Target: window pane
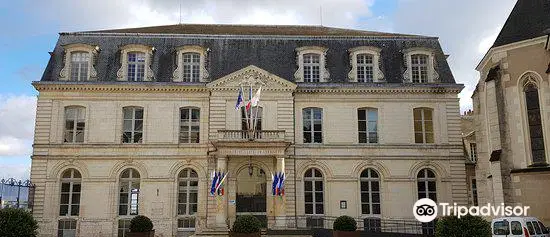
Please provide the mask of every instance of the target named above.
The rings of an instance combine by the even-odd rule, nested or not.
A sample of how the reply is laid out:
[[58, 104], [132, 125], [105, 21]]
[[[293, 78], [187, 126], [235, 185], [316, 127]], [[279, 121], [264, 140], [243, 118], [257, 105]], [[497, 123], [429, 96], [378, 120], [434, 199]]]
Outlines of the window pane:
[[374, 181], [372, 182], [371, 183], [371, 190], [374, 191], [378, 192], [379, 190], [379, 182]]
[[315, 181], [315, 191], [323, 191], [323, 182], [321, 181]]
[[313, 202], [313, 194], [310, 192], [306, 192], [304, 198], [305, 196], [305, 202]]
[[324, 214], [324, 208], [322, 203], [314, 205], [316, 206], [315, 210], [315, 214]]
[[315, 202], [323, 202], [323, 192], [315, 192]]
[[305, 204], [305, 214], [313, 214], [313, 204]]

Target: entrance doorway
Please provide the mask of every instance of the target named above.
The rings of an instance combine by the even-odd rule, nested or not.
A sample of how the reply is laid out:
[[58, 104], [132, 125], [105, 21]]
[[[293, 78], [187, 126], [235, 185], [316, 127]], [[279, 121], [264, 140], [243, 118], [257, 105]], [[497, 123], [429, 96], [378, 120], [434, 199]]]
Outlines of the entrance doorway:
[[241, 170], [237, 176], [236, 213], [237, 216], [242, 215], [252, 215], [257, 217], [262, 224], [262, 228], [267, 228], [266, 195], [266, 175], [264, 170], [256, 166], [251, 166], [246, 169]]

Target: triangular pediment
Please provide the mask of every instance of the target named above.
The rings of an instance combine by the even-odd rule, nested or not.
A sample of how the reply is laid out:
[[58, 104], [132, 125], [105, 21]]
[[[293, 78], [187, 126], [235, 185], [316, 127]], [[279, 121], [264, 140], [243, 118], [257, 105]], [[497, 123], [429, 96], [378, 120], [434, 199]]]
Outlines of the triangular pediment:
[[275, 75], [265, 70], [253, 65], [250, 65], [246, 67], [220, 78], [207, 84], [207, 88], [218, 89], [232, 89], [237, 88], [242, 86], [244, 87], [252, 85], [253, 87], [257, 87], [262, 86], [263, 89], [268, 90], [293, 90], [296, 88], [296, 84], [293, 83]]

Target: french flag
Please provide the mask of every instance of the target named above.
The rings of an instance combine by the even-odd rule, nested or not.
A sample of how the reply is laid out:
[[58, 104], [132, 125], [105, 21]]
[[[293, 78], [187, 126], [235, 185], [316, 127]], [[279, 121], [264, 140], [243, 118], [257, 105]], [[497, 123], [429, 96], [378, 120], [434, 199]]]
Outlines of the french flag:
[[212, 183], [210, 193], [211, 195], [215, 195], [216, 191], [216, 185], [219, 179], [219, 177], [215, 171], [214, 171], [211, 176], [212, 178]]
[[273, 181], [272, 186], [272, 195], [277, 195], [277, 189], [279, 176], [276, 174], [271, 176]]

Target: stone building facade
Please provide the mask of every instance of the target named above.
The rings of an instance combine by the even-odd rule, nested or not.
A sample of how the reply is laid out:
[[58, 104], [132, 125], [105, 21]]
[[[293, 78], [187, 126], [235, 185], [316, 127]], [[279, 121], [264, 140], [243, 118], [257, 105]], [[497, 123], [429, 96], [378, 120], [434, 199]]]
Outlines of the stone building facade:
[[[441, 202], [467, 204], [467, 192], [461, 133], [458, 94], [464, 86], [455, 83], [437, 38], [312, 26], [173, 25], [153, 27], [61, 34], [41, 80], [32, 84], [39, 91], [31, 178], [36, 187], [34, 215], [39, 220], [41, 236], [72, 234], [79, 236], [123, 236], [130, 218], [138, 213], [153, 219], [157, 235], [169, 236], [226, 232], [239, 214], [253, 214], [263, 219], [269, 229], [291, 229], [308, 226], [331, 227], [328, 217], [347, 215], [358, 218], [412, 219], [412, 205], [419, 198], [428, 196]], [[248, 133], [243, 111], [235, 108], [239, 87], [244, 86], [246, 100], [250, 84], [254, 93], [261, 85], [262, 89], [258, 112], [260, 119], [255, 133]], [[211, 175], [213, 171], [227, 172], [223, 196], [210, 195]], [[271, 194], [271, 174], [285, 172], [285, 194], [280, 197]]]
[[487, 203], [530, 206], [529, 215], [538, 217], [548, 226], [550, 221], [550, 169], [548, 165], [550, 160], [550, 142], [548, 138], [550, 130], [550, 103], [549, 99], [550, 63], [549, 39], [550, 29], [550, 0], [519, 0], [516, 4], [493, 46], [487, 53], [476, 69], [480, 72], [480, 79], [473, 96], [475, 136], [477, 145], [478, 158], [476, 173], [480, 206]]

